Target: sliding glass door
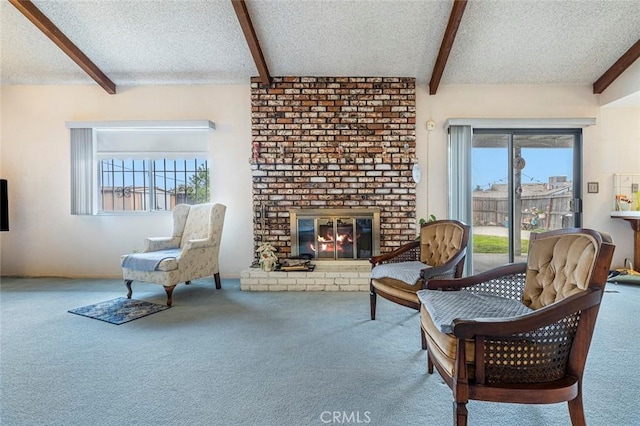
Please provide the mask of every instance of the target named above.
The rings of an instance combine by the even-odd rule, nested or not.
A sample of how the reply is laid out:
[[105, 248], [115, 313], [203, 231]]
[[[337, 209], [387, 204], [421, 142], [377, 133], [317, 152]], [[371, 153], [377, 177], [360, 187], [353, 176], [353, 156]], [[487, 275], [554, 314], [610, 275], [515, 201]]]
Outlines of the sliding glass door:
[[581, 130], [496, 130], [474, 129], [471, 152], [471, 175], [472, 257], [474, 274], [505, 263], [524, 261], [526, 257], [530, 233], [580, 225], [580, 148]]

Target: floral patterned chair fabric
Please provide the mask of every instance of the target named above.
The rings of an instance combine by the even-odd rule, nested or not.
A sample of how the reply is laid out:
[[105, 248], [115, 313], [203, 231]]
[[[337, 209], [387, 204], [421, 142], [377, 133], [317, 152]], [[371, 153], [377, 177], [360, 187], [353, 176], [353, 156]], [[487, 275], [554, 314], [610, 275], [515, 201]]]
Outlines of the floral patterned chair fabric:
[[122, 257], [123, 275], [128, 291], [127, 297], [131, 298], [132, 292], [131, 285], [132, 281], [140, 281], [154, 283], [164, 286], [167, 296], [167, 305], [171, 307], [173, 290], [180, 281], [189, 284], [191, 280], [210, 276], [214, 277], [216, 288], [220, 290], [221, 286], [219, 271], [219, 251], [226, 207], [221, 204], [205, 203], [207, 204], [189, 205], [181, 204], [176, 206], [173, 211], [173, 233], [171, 237], [148, 238], [143, 252], [126, 255]]

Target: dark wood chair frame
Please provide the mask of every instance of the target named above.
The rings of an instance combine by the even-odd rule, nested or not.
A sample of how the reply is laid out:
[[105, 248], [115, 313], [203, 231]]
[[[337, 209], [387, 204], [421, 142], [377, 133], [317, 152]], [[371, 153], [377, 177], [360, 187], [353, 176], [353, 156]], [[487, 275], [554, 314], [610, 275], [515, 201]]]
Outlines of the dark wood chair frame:
[[[470, 227], [462, 222], [454, 220], [438, 220], [423, 224], [420, 228], [441, 224], [451, 223], [457, 225], [462, 228], [463, 232], [462, 241], [460, 249], [455, 255], [444, 264], [434, 267], [429, 267], [422, 270], [420, 276], [420, 280], [422, 284], [421, 288], [426, 288], [425, 284], [429, 279], [442, 278], [457, 278], [462, 276], [466, 255], [466, 250], [469, 237]], [[374, 268], [377, 264], [416, 261], [420, 261], [420, 238], [419, 238], [402, 246], [391, 252], [368, 259]], [[370, 279], [370, 304], [371, 320], [375, 320], [377, 300], [377, 294], [388, 300], [393, 302], [416, 310], [420, 310], [420, 303], [415, 303], [409, 300], [402, 299], [386, 292], [375, 289]], [[427, 348], [423, 344], [423, 349]]]
[[[466, 407], [467, 400], [535, 404], [545, 404], [567, 402], [572, 425], [586, 425], [582, 397], [582, 381], [585, 364], [614, 251], [614, 244], [602, 241], [601, 235], [595, 231], [571, 228], [548, 232], [556, 234], [575, 232], [589, 233], [601, 241], [587, 290], [571, 296], [522, 316], [500, 319], [456, 319], [453, 323], [453, 335], [457, 340], [457, 351], [453, 377], [427, 350], [428, 373], [432, 374], [435, 367], [452, 391], [454, 399], [454, 425], [466, 425], [468, 414]], [[577, 323], [566, 362], [563, 376], [550, 381], [533, 380], [527, 383], [510, 380], [497, 381], [488, 374], [485, 350], [490, 341], [522, 342], [522, 334], [565, 323], [573, 316]], [[448, 291], [473, 290], [474, 286], [479, 287], [478, 293], [494, 294], [518, 300], [524, 288], [526, 262], [502, 266], [470, 277], [451, 280], [429, 280], [426, 288]], [[475, 342], [475, 361], [471, 366], [475, 369], [475, 378], [471, 378], [465, 342], [469, 339]], [[428, 344], [424, 328], [422, 327], [423, 344]], [[531, 240], [536, 238], [537, 234], [531, 234]]]

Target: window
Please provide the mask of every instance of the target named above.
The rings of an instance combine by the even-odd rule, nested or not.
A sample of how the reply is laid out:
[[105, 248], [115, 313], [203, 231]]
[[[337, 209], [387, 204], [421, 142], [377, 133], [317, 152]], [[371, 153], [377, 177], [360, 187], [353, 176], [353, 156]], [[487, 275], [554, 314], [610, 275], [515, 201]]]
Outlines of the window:
[[210, 179], [208, 155], [209, 131], [214, 128], [213, 123], [201, 120], [175, 122], [132, 122], [66, 123], [71, 130], [71, 214], [87, 214], [121, 212], [170, 211], [177, 203], [194, 204], [210, 201]]
[[172, 210], [176, 204], [196, 204], [210, 201], [209, 169], [207, 160], [196, 158], [190, 160], [178, 159], [172, 160], [167, 158], [156, 160], [135, 160], [103, 159], [98, 161], [99, 190], [100, 198], [99, 211], [103, 212], [124, 211], [153, 211]]

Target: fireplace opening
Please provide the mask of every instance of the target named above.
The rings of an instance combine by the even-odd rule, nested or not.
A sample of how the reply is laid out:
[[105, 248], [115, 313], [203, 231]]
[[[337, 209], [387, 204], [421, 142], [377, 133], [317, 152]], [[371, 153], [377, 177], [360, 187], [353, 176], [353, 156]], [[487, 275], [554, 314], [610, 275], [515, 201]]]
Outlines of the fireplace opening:
[[350, 260], [367, 259], [379, 253], [380, 247], [379, 209], [295, 209], [290, 211], [292, 256], [320, 260]]

